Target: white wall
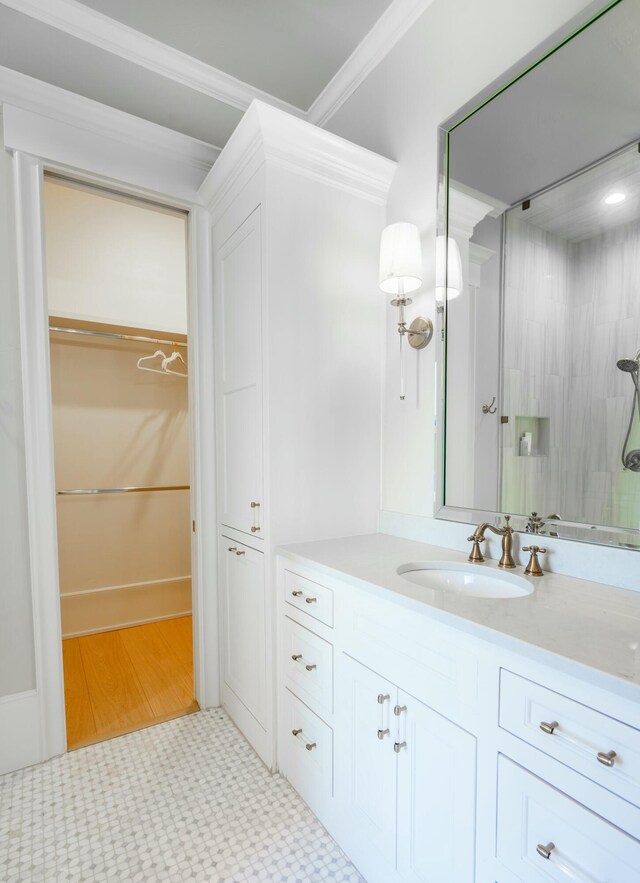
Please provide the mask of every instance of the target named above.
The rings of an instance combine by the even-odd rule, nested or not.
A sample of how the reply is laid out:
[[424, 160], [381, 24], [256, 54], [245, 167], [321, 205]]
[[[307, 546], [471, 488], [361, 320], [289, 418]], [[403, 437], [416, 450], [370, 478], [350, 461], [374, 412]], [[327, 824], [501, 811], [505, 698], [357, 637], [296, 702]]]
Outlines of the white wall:
[[19, 323], [16, 272], [16, 256], [11, 158], [4, 148], [0, 115], [0, 316], [0, 483], [2, 502], [0, 509], [0, 560], [2, 569], [0, 576], [0, 697], [32, 689], [35, 685], [34, 645], [27, 518]]
[[[332, 119], [326, 128], [399, 162], [388, 205], [388, 221], [405, 220], [417, 223], [423, 232], [425, 284], [408, 310], [409, 318], [422, 313], [435, 320], [433, 255], [436, 215], [437, 161], [437, 126], [568, 20], [590, 4], [585, 0], [486, 0], [480, 3], [467, 0], [436, 0]], [[402, 403], [397, 396], [398, 378], [396, 317], [388, 306], [383, 431], [382, 509], [419, 515], [432, 515], [434, 507], [434, 428], [435, 346], [408, 356], [407, 397]]]
[[187, 279], [185, 254], [186, 216], [178, 212], [141, 206], [135, 202], [101, 193], [48, 177], [45, 181], [45, 216], [49, 313], [53, 316], [186, 334], [187, 328]]

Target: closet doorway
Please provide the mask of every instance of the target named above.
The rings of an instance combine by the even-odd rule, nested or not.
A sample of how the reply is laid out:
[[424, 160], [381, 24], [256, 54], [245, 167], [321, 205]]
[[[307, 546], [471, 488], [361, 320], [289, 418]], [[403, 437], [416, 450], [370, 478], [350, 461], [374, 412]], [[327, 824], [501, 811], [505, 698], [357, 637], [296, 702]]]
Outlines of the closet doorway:
[[192, 537], [187, 311], [187, 213], [54, 175], [44, 175], [44, 208], [60, 596], [68, 749], [72, 749], [198, 710], [194, 697], [191, 563]]

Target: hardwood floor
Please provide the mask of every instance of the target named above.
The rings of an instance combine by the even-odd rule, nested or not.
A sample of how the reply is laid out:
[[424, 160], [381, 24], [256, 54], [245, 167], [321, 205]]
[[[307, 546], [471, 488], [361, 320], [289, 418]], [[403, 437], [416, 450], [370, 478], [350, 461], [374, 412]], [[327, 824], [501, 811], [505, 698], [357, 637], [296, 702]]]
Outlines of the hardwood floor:
[[192, 620], [190, 616], [156, 622], [124, 629], [63, 640], [63, 653], [67, 734], [67, 748], [73, 749], [198, 710], [193, 694]]

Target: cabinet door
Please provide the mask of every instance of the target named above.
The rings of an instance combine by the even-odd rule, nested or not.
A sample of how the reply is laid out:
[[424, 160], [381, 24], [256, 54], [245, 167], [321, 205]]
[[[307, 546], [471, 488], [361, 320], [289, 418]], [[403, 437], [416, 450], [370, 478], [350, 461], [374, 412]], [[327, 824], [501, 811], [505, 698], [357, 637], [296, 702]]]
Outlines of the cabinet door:
[[377, 851], [391, 866], [395, 867], [396, 833], [396, 755], [394, 751], [394, 719], [393, 712], [397, 691], [395, 686], [348, 656], [342, 655], [337, 675], [337, 717], [341, 722], [336, 762], [336, 793], [350, 832], [350, 839], [362, 845], [369, 853]]
[[[223, 648], [223, 678], [227, 686], [262, 728], [266, 728], [266, 672], [267, 668], [266, 649], [266, 609], [264, 567], [264, 557], [262, 553], [222, 537], [220, 545], [220, 570], [222, 578]], [[244, 733], [246, 728], [242, 720], [235, 720]], [[228, 709], [234, 719], [233, 709]]]
[[263, 449], [262, 434], [262, 259], [260, 206], [252, 213], [216, 252], [215, 277], [217, 327], [216, 344], [219, 376], [218, 397], [220, 432], [219, 471], [220, 519], [223, 524], [261, 538], [261, 508], [263, 483], [262, 464]]
[[474, 880], [475, 842], [476, 745], [475, 738], [406, 693], [399, 691], [399, 743], [402, 747], [398, 754], [398, 869], [405, 879], [422, 883], [470, 883]]

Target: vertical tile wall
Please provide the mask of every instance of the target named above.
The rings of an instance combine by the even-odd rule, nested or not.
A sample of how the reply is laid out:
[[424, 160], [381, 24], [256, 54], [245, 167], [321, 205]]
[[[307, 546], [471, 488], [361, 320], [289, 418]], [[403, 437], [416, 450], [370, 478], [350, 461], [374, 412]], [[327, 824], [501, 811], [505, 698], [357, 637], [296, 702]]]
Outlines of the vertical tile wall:
[[[502, 509], [513, 512], [537, 511], [544, 516], [556, 512], [566, 519], [632, 528], [640, 528], [640, 474], [623, 469], [621, 455], [632, 403], [633, 385], [630, 376], [616, 369], [617, 359], [634, 357], [640, 346], [640, 221], [627, 224], [575, 244], [522, 220], [515, 209], [507, 215], [505, 269], [503, 413], [509, 416], [509, 423], [503, 426]], [[516, 418], [537, 418], [541, 439], [530, 457], [519, 456], [519, 431], [537, 423]], [[640, 421], [636, 418], [631, 438], [632, 447], [640, 447]]]

